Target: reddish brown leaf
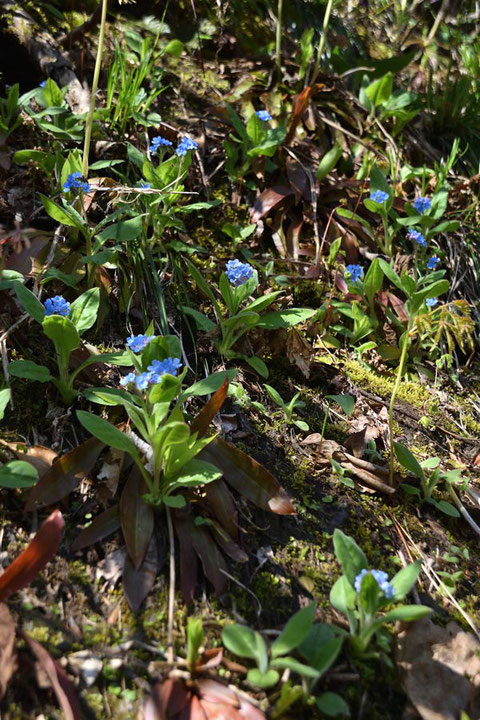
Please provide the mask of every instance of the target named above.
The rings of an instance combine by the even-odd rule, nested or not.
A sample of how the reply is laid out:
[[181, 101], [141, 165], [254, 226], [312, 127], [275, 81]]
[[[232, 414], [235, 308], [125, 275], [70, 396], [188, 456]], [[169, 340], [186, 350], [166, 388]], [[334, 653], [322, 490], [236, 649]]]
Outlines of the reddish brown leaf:
[[180, 548], [180, 583], [182, 594], [187, 605], [191, 605], [193, 601], [198, 578], [198, 558], [193, 546], [192, 540], [189, 531], [189, 527], [185, 517], [174, 516], [173, 520], [176, 533], [179, 540]]
[[206, 500], [205, 505], [208, 509], [234, 540], [238, 539], [238, 515], [233, 498], [223, 479], [221, 478], [204, 486], [204, 491]]
[[4, 696], [9, 680], [13, 673], [16, 667], [16, 657], [14, 649], [15, 643], [15, 625], [7, 607], [5, 604], [0, 603], [0, 700]]
[[290, 499], [283, 488], [265, 467], [241, 450], [217, 437], [200, 453], [199, 457], [212, 463], [221, 470], [226, 481], [238, 492], [246, 497], [259, 507], [282, 515], [295, 514], [295, 509]]
[[251, 703], [244, 699], [240, 697], [240, 712], [243, 720], [265, 720], [266, 716]]
[[310, 182], [307, 174], [304, 168], [300, 162], [289, 156], [286, 161], [286, 168], [288, 180], [292, 188], [295, 192], [295, 200], [297, 204], [303, 196], [307, 203], [310, 201]]
[[243, 717], [238, 710], [231, 706], [220, 703], [213, 703], [205, 700], [201, 700], [201, 706], [206, 716], [207, 720], [243, 720]]
[[190, 518], [189, 523], [189, 530], [193, 546], [200, 559], [206, 577], [212, 584], [217, 595], [220, 596], [226, 591], [227, 585], [227, 577], [222, 571], [226, 571], [226, 565], [223, 557], [218, 547], [212, 538], [208, 530], [198, 526]]
[[299, 243], [300, 233], [304, 222], [302, 217], [295, 217], [289, 225], [287, 230], [286, 237], [286, 244], [287, 250], [290, 255], [294, 260], [298, 260], [300, 252]]
[[200, 702], [196, 696], [193, 694], [190, 703], [183, 710], [178, 716], [178, 720], [207, 720], [206, 716], [202, 709]]
[[100, 453], [105, 445], [93, 436], [73, 450], [60, 457], [32, 489], [26, 506], [26, 510], [32, 510], [36, 507], [54, 503], [71, 493], [91, 470], [94, 466]]
[[313, 94], [326, 86], [319, 84], [315, 85], [305, 87], [303, 91], [297, 97], [290, 127], [286, 138], [284, 144], [287, 145], [292, 141], [295, 135], [296, 129], [305, 111], [309, 105]]
[[131, 471], [123, 490], [120, 501], [120, 514], [121, 524], [128, 552], [133, 565], [136, 570], [140, 567], [146, 555], [153, 532], [154, 522], [153, 506], [146, 504], [142, 497], [148, 490], [137, 466], [134, 465]]
[[120, 509], [118, 503], [96, 517], [94, 521], [80, 533], [71, 546], [71, 551], [75, 552], [85, 547], [89, 546], [115, 532], [121, 527], [120, 514]]
[[190, 700], [191, 694], [180, 681], [169, 678], [162, 683], [159, 682], [152, 688], [150, 696], [146, 704], [144, 714], [144, 720], [167, 720], [182, 711]]
[[213, 703], [223, 703], [235, 707], [239, 707], [239, 702], [237, 694], [233, 690], [219, 682], [210, 678], [203, 678], [198, 680], [196, 684], [199, 692], [200, 698]]
[[66, 720], [82, 720], [82, 715], [80, 705], [73, 685], [58, 662], [54, 660], [41, 644], [27, 635], [22, 631], [18, 632], [28, 645], [36, 657], [49, 679], [58, 701], [64, 713]]
[[26, 452], [22, 451], [24, 447], [18, 443], [0, 441], [2, 445], [9, 447], [16, 455], [18, 459], [28, 462], [37, 469], [40, 478], [50, 469], [54, 460], [57, 456], [56, 452], [48, 448], [38, 445], [26, 449]]
[[281, 204], [289, 197], [293, 195], [292, 189], [288, 186], [275, 186], [264, 190], [256, 199], [250, 213], [251, 222], [255, 223], [270, 213], [275, 208]]
[[212, 519], [210, 519], [213, 535], [216, 542], [225, 554], [232, 558], [236, 562], [244, 563], [248, 561], [248, 555], [237, 545], [223, 528], [217, 522]]
[[126, 555], [123, 573], [123, 585], [126, 598], [133, 612], [137, 612], [148, 594], [154, 585], [158, 567], [157, 549], [155, 536], [152, 536], [144, 561], [138, 569], [135, 568], [128, 554]]
[[195, 669], [196, 672], [203, 672], [206, 670], [214, 668], [221, 664], [223, 659], [223, 648], [209, 648], [204, 651], [201, 660], [196, 666]]
[[214, 394], [194, 419], [191, 424], [191, 433], [198, 432], [199, 439], [205, 435], [213, 419], [222, 406], [227, 396], [229, 382], [227, 375], [226, 378], [222, 385]]
[[12, 594], [30, 583], [56, 553], [60, 544], [64, 523], [60, 510], [55, 510], [44, 522], [33, 539], [24, 551], [11, 563], [0, 577], [0, 602], [4, 601], [9, 598]]

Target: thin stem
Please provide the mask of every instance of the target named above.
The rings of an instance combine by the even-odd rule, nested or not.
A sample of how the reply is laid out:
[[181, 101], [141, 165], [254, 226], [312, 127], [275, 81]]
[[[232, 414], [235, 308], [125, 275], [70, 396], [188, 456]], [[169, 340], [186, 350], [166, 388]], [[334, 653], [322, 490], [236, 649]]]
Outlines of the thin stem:
[[166, 511], [169, 541], [169, 558], [170, 562], [169, 573], [170, 577], [169, 582], [168, 613], [167, 638], [167, 662], [173, 665], [174, 659], [173, 636], [174, 608], [175, 600], [175, 558], [174, 535], [170, 509], [166, 507]]
[[317, 50], [317, 55], [311, 79], [310, 83], [311, 85], [315, 84], [316, 79], [319, 72], [321, 57], [323, 53], [324, 48], [326, 39], [326, 34], [328, 29], [332, 7], [333, 5], [333, 0], [328, 0], [327, 6], [325, 12], [323, 23], [322, 32], [319, 42]]
[[90, 105], [85, 126], [85, 132], [83, 156], [83, 176], [86, 181], [88, 174], [88, 162], [93, 122], [93, 117], [95, 109], [95, 98], [98, 86], [99, 77], [102, 61], [106, 19], [108, 0], [102, 0], [102, 10], [100, 26], [97, 53], [91, 92], [91, 96]]
[[410, 322], [409, 322], [406, 330], [399, 364], [395, 383], [389, 405], [389, 424], [390, 448], [389, 485], [393, 487], [394, 452], [393, 433], [393, 413], [395, 401], [402, 377], [408, 349], [410, 342], [409, 334], [410, 330]]
[[282, 26], [283, 4], [283, 0], [278, 0], [277, 13], [276, 38], [276, 66], [279, 80], [281, 76], [281, 44]]

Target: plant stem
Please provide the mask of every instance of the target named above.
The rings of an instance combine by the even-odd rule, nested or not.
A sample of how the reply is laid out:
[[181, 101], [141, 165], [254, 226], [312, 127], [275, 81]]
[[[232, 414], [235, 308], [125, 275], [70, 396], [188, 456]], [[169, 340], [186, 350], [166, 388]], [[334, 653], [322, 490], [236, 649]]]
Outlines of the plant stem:
[[393, 437], [393, 414], [395, 399], [399, 388], [403, 373], [405, 362], [410, 341], [409, 335], [410, 331], [410, 322], [409, 320], [405, 334], [396, 378], [389, 406], [389, 424], [390, 448], [389, 485], [393, 487], [394, 448]]
[[329, 24], [331, 12], [333, 4], [333, 0], [328, 0], [327, 6], [325, 12], [323, 23], [322, 32], [319, 42], [317, 50], [317, 55], [311, 79], [310, 83], [312, 86], [315, 82], [319, 71], [320, 66], [321, 58], [324, 48], [326, 39], [326, 35]]
[[276, 40], [276, 64], [278, 79], [280, 79], [281, 75], [281, 44], [282, 26], [283, 4], [283, 0], [278, 0], [277, 13]]
[[166, 509], [167, 522], [169, 538], [169, 573], [170, 577], [169, 582], [168, 613], [167, 636], [167, 662], [173, 665], [174, 659], [173, 636], [174, 609], [175, 599], [175, 554], [173, 526], [171, 518], [170, 510], [167, 506]]
[[100, 26], [97, 53], [91, 92], [91, 96], [90, 105], [85, 126], [85, 132], [83, 156], [83, 176], [86, 181], [88, 174], [88, 162], [93, 122], [93, 117], [95, 109], [95, 98], [98, 86], [98, 83], [102, 60], [106, 19], [108, 0], [102, 0], [102, 10]]

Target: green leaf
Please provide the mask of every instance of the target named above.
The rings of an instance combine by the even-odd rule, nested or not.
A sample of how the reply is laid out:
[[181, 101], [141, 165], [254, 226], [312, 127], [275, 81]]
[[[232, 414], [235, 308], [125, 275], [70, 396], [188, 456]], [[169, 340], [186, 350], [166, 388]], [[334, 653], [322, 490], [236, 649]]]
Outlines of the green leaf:
[[300, 645], [307, 636], [313, 623], [316, 607], [315, 602], [300, 610], [291, 617], [279, 637], [273, 643], [271, 647], [271, 654], [273, 658], [287, 654]]
[[300, 662], [294, 658], [289, 656], [287, 657], [283, 657], [272, 660], [270, 668], [288, 669], [306, 678], [313, 680], [317, 680], [320, 676], [317, 670]]
[[116, 240], [119, 242], [127, 242], [135, 239], [140, 236], [143, 230], [143, 218], [140, 214], [139, 216], [110, 225], [99, 233], [97, 236], [103, 241], [111, 239]]
[[136, 398], [126, 391], [121, 389], [111, 388], [88, 388], [83, 391], [82, 394], [86, 399], [97, 404], [108, 406], [115, 406], [129, 404], [136, 404]]
[[235, 370], [222, 371], [216, 372], [201, 380], [195, 383], [188, 388], [181, 394], [180, 398], [182, 401], [191, 396], [202, 396], [210, 394], [219, 389], [223, 384], [227, 376], [230, 383], [234, 380], [237, 371]]
[[397, 273], [393, 269], [383, 258], [378, 258], [379, 264], [383, 272], [390, 281], [400, 289], [404, 290], [401, 280]]
[[379, 263], [379, 259], [375, 258], [371, 264], [363, 282], [363, 288], [369, 303], [372, 304], [375, 295], [381, 290], [383, 282], [383, 272]]
[[338, 143], [334, 143], [336, 144], [325, 154], [320, 162], [316, 172], [316, 176], [318, 180], [324, 179], [333, 169], [335, 167], [343, 152], [342, 147]]
[[277, 149], [284, 141], [287, 134], [286, 128], [278, 127], [268, 131], [262, 141], [249, 150], [247, 154], [249, 158], [260, 156], [273, 157]]
[[242, 356], [245, 360], [260, 376], [264, 378], [268, 378], [269, 373], [266, 365], [261, 359], [256, 356], [252, 356], [250, 357], [246, 356]]
[[185, 498], [181, 495], [175, 495], [171, 496], [163, 496], [162, 501], [165, 506], [174, 508], [178, 509], [186, 507], [186, 502]]
[[80, 346], [81, 342], [80, 337], [75, 327], [68, 317], [57, 315], [51, 315], [44, 318], [42, 325], [44, 333], [54, 343], [59, 362], [65, 369], [68, 368], [68, 364], [70, 353], [75, 349]]
[[22, 283], [15, 281], [14, 286], [15, 291], [18, 301], [29, 315], [38, 322], [42, 324], [45, 314], [45, 309], [43, 305], [33, 293], [25, 287]]
[[164, 49], [164, 53], [169, 54], [173, 56], [179, 58], [182, 53], [184, 49], [184, 44], [178, 39], [173, 39], [166, 45]]
[[205, 315], [202, 313], [188, 306], [182, 305], [180, 307], [185, 314], [193, 318], [195, 322], [198, 329], [206, 333], [211, 331], [216, 328], [216, 324]]
[[414, 294], [411, 301], [411, 312], [414, 313], [418, 310], [427, 298], [435, 298], [448, 291], [450, 284], [447, 280], [440, 280], [433, 283], [426, 288]]
[[35, 363], [31, 361], [11, 361], [8, 367], [9, 373], [13, 376], [27, 379], [40, 382], [46, 382], [51, 381], [52, 377], [47, 367]]
[[10, 397], [11, 393], [9, 388], [6, 388], [0, 391], [0, 419], [1, 421], [4, 417], [4, 413], [7, 406], [10, 400]]
[[268, 329], [288, 328], [304, 322], [316, 313], [316, 309], [304, 308], [292, 308], [282, 311], [270, 312], [262, 315], [257, 323], [257, 327]]
[[41, 193], [38, 194], [47, 213], [51, 218], [64, 225], [71, 227], [83, 228], [84, 224], [83, 220], [79, 221], [80, 216], [77, 217], [78, 213], [71, 213], [72, 208], [69, 210], [58, 205]]
[[450, 503], [444, 500], [439, 500], [439, 501], [431, 499], [430, 502], [432, 504], [439, 510], [445, 514], [451, 517], [456, 517], [456, 518], [460, 517], [460, 514], [456, 507]]
[[32, 464], [24, 461], [15, 460], [5, 464], [0, 467], [0, 487], [9, 488], [21, 488], [32, 487], [38, 480], [38, 472]]
[[204, 641], [204, 636], [202, 619], [200, 618], [189, 617], [187, 625], [187, 665], [193, 672], [199, 655], [199, 650]]
[[80, 336], [86, 330], [93, 326], [96, 320], [98, 312], [100, 300], [100, 289], [96, 287], [88, 290], [81, 295], [72, 303], [69, 318], [77, 330]]
[[285, 408], [285, 404], [283, 400], [279, 394], [274, 388], [269, 385], [265, 383], [264, 388], [267, 392], [270, 397], [279, 407], [284, 408]]
[[222, 641], [227, 650], [238, 656], [255, 660], [259, 658], [259, 654], [261, 655], [266, 654], [267, 650], [264, 640], [259, 633], [254, 631], [248, 627], [235, 624], [225, 626], [222, 632]]
[[394, 447], [396, 456], [400, 464], [406, 469], [411, 472], [422, 481], [425, 481], [425, 476], [421, 466], [409, 449], [400, 443], [394, 442]]
[[374, 107], [384, 104], [389, 98], [392, 93], [393, 85], [393, 75], [389, 72], [381, 78], [372, 82], [365, 90], [365, 94], [369, 100], [370, 100]]
[[342, 697], [335, 693], [331, 692], [326, 692], [316, 698], [316, 704], [320, 711], [329, 717], [335, 717], [341, 715], [350, 715], [349, 707], [346, 701]]
[[409, 622], [420, 619], [432, 613], [432, 609], [428, 607], [420, 605], [406, 605], [404, 606], [400, 606], [389, 612], [384, 615], [380, 620], [384, 623], [400, 621]]
[[297, 648], [301, 656], [306, 659], [309, 664], [317, 670], [319, 674], [323, 674], [331, 667], [338, 655], [342, 646], [344, 638], [337, 629], [328, 624], [316, 623], [311, 628], [307, 636], [304, 640]]
[[278, 683], [280, 676], [278, 672], [271, 669], [263, 673], [257, 669], [250, 669], [247, 674], [247, 681], [252, 685], [259, 688], [266, 689], [270, 688], [274, 686]]
[[337, 559], [341, 564], [348, 581], [353, 587], [356, 576], [361, 572], [361, 570], [368, 567], [368, 562], [364, 553], [357, 544], [354, 539], [344, 534], [340, 529], [336, 528], [333, 535], [333, 542]]
[[341, 395], [327, 395], [326, 398], [331, 401], [337, 403], [342, 409], [347, 416], [351, 415], [354, 409], [355, 400], [354, 397], [349, 394], [345, 394]]
[[[207, 484], [221, 477], [222, 473], [212, 464], [203, 460], [192, 459], [182, 467], [181, 474], [175, 477], [169, 486], [168, 490], [175, 489], [182, 487], [194, 487]], [[168, 442], [171, 442], [170, 437]]]
[[420, 573], [422, 563], [418, 560], [403, 568], [392, 578], [391, 583], [395, 590], [395, 600], [401, 600], [408, 594], [414, 585]]
[[330, 591], [329, 599], [334, 608], [335, 608], [344, 614], [348, 616], [349, 612], [355, 608], [356, 593], [352, 585], [351, 585], [344, 574], [333, 585]]
[[82, 426], [87, 430], [95, 437], [105, 444], [128, 453], [139, 461], [139, 457], [135, 446], [132, 440], [124, 433], [119, 430], [109, 422], [97, 416], [87, 412], [78, 410], [77, 417]]

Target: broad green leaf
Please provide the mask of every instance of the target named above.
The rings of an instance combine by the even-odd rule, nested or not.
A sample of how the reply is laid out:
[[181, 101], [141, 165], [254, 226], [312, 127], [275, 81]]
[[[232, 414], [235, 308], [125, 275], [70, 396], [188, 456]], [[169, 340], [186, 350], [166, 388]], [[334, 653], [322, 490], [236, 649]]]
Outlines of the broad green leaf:
[[80, 336], [86, 330], [92, 327], [96, 320], [98, 312], [100, 300], [100, 289], [97, 287], [88, 290], [81, 295], [72, 303], [69, 318], [76, 328]]
[[115, 406], [129, 404], [137, 404], [136, 398], [126, 391], [121, 389], [111, 388], [87, 388], [81, 393], [85, 398], [91, 402], [98, 404], [109, 406]]
[[340, 406], [347, 416], [351, 415], [354, 409], [355, 400], [354, 397], [349, 394], [344, 394], [342, 395], [327, 395], [326, 399], [336, 403]]
[[442, 499], [438, 501], [431, 498], [430, 503], [432, 504], [439, 510], [445, 514], [451, 517], [456, 517], [456, 518], [460, 517], [460, 514], [456, 507], [450, 503]]
[[44, 333], [54, 343], [56, 351], [60, 364], [67, 369], [70, 352], [80, 346], [81, 342], [80, 337], [75, 327], [68, 317], [57, 315], [51, 315], [44, 318], [42, 325]]
[[194, 309], [184, 305], [179, 306], [185, 314], [193, 318], [195, 322], [198, 329], [204, 332], [210, 332], [216, 328], [216, 324], [205, 315], [202, 313]]
[[172, 39], [165, 47], [163, 51], [164, 53], [169, 54], [173, 56], [179, 58], [182, 53], [184, 49], [184, 44], [178, 39]]
[[38, 194], [47, 213], [51, 218], [64, 225], [72, 227], [82, 228], [85, 224], [79, 215], [77, 218], [78, 213], [71, 212], [72, 208], [68, 210], [58, 205], [41, 193]]
[[139, 458], [136, 448], [132, 440], [124, 433], [119, 430], [113, 425], [107, 421], [97, 416], [87, 412], [78, 410], [77, 417], [79, 421], [91, 434], [102, 442], [116, 449], [126, 451], [134, 458]]
[[301, 656], [306, 659], [310, 666], [314, 667], [321, 675], [328, 670], [334, 662], [338, 655], [342, 646], [344, 637], [341, 635], [339, 630], [327, 624], [316, 623], [311, 627], [307, 636], [297, 648]]
[[15, 460], [5, 464], [0, 467], [0, 487], [9, 488], [24, 488], [34, 486], [38, 479], [38, 472], [31, 463], [19, 460]]
[[269, 385], [265, 383], [264, 388], [267, 392], [270, 397], [279, 407], [284, 408], [285, 404], [283, 400], [279, 394], [274, 388]]
[[135, 239], [140, 236], [143, 230], [143, 218], [140, 214], [139, 216], [110, 225], [96, 235], [103, 241], [111, 239], [116, 240], [119, 242], [127, 242]]
[[273, 659], [270, 665], [271, 668], [288, 669], [302, 676], [316, 681], [320, 676], [317, 670], [300, 662], [292, 657], [281, 657], [279, 658]]
[[34, 319], [41, 324], [45, 315], [45, 309], [43, 305], [33, 293], [25, 287], [22, 283], [15, 281], [14, 286], [15, 292], [18, 300], [26, 312]]
[[335, 142], [335, 145], [325, 154], [320, 162], [316, 172], [316, 176], [318, 180], [324, 179], [333, 169], [335, 167], [343, 152], [343, 150], [339, 144]]
[[342, 697], [335, 693], [329, 691], [323, 693], [318, 697], [316, 699], [316, 704], [320, 711], [329, 717], [336, 717], [340, 715], [350, 715], [350, 710], [348, 704]]
[[181, 474], [175, 477], [169, 485], [169, 491], [175, 490], [181, 487], [194, 487], [204, 485], [220, 478], [222, 474], [215, 466], [208, 462], [195, 459], [192, 459], [182, 467]]
[[425, 481], [425, 476], [421, 466], [409, 449], [400, 443], [394, 442], [395, 453], [398, 461], [404, 468], [411, 472], [422, 481]]
[[225, 626], [222, 632], [222, 641], [227, 650], [238, 656], [256, 660], [259, 656], [259, 648], [264, 648], [260, 650], [260, 654], [266, 653], [267, 649], [264, 641], [260, 634], [248, 627], [235, 624]]
[[383, 272], [380, 266], [378, 258], [375, 258], [371, 264], [363, 282], [363, 288], [366, 296], [370, 304], [372, 304], [375, 295], [381, 290], [383, 282]]
[[9, 388], [6, 388], [0, 391], [0, 419], [1, 421], [4, 417], [5, 410], [9, 402], [11, 393]]
[[447, 280], [440, 280], [433, 283], [426, 288], [414, 294], [411, 301], [411, 311], [412, 313], [416, 312], [427, 298], [436, 298], [449, 290], [450, 284]]
[[403, 286], [400, 278], [396, 272], [393, 269], [383, 258], [378, 258], [379, 264], [383, 272], [390, 281], [400, 289], [403, 290]]
[[40, 382], [47, 382], [51, 380], [52, 376], [48, 368], [42, 365], [39, 365], [31, 361], [14, 361], [10, 362], [8, 367], [9, 373], [13, 376], [27, 379]]
[[361, 572], [361, 570], [368, 567], [368, 562], [364, 553], [357, 544], [354, 539], [344, 534], [340, 529], [336, 528], [333, 535], [333, 542], [337, 559], [341, 564], [348, 581], [353, 587], [356, 576]]
[[365, 89], [365, 94], [375, 108], [376, 107], [385, 103], [386, 103], [392, 93], [393, 85], [393, 75], [389, 72], [381, 78], [374, 81]]
[[264, 378], [268, 378], [269, 373], [266, 365], [259, 357], [255, 356], [247, 357], [249, 356], [243, 356], [245, 360], [260, 376]]
[[272, 669], [262, 672], [258, 669], [250, 669], [247, 674], [247, 681], [252, 685], [263, 689], [267, 689], [273, 687], [278, 683], [280, 676], [278, 672]]
[[406, 605], [404, 606], [400, 606], [385, 614], [381, 619], [382, 623], [401, 621], [408, 622], [420, 619], [432, 613], [432, 609], [428, 607], [420, 605]]
[[422, 563], [418, 560], [403, 568], [392, 578], [391, 583], [395, 590], [395, 600], [401, 600], [408, 594], [414, 585], [420, 573]]
[[314, 602], [295, 613], [287, 623], [281, 634], [273, 643], [271, 647], [271, 654], [273, 658], [287, 654], [300, 645], [307, 636], [312, 625], [315, 613], [316, 606]]
[[355, 608], [356, 593], [352, 585], [350, 584], [345, 575], [343, 575], [335, 582], [330, 591], [329, 599], [334, 608], [346, 615]]
[[285, 310], [266, 313], [261, 316], [256, 326], [266, 329], [288, 328], [306, 321], [316, 313], [316, 309], [304, 308], [293, 308]]
[[218, 390], [223, 384], [227, 376], [230, 383], [233, 381], [237, 372], [235, 370], [222, 371], [216, 372], [201, 380], [195, 383], [188, 388], [181, 394], [179, 399], [183, 401], [190, 396], [202, 396], [210, 394]]

